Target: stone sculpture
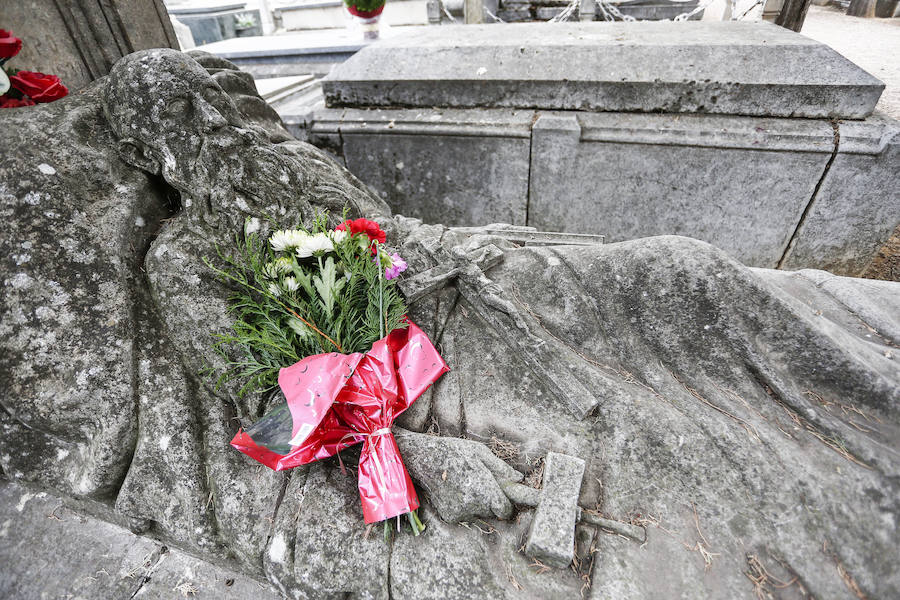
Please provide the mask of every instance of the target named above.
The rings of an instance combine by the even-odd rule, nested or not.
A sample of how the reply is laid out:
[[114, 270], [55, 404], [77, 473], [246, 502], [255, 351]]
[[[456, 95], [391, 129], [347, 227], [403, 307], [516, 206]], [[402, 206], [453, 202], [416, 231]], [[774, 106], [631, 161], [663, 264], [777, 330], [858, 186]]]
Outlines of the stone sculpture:
[[[819, 597], [897, 596], [898, 401], [900, 397], [898, 284], [836, 277], [821, 271], [786, 272], [746, 268], [707, 244], [674, 236], [611, 244], [522, 245], [523, 238], [554, 241], [518, 227], [449, 228], [391, 215], [365, 187], [320, 150], [288, 138], [247, 77], [214, 57], [159, 50], [130, 54], [96, 85], [55, 105], [1, 114], [0, 209], [10, 224], [0, 236], [4, 289], [0, 341], [0, 467], [7, 478], [51, 488], [129, 519], [135, 530], [263, 574], [291, 598], [745, 597], [795, 594]], [[262, 415], [270, 397], [238, 397], [235, 385], [216, 390], [201, 374], [221, 360], [211, 349], [214, 333], [228, 329], [227, 290], [202, 262], [248, 230], [309, 219], [316, 208], [340, 212], [346, 204], [354, 216], [378, 217], [410, 263], [411, 317], [429, 333], [453, 369], [404, 416], [397, 438], [410, 473], [423, 492], [428, 529], [423, 536], [364, 537], [354, 479], [329, 462], [278, 475], [255, 464], [226, 445], [239, 424]]]

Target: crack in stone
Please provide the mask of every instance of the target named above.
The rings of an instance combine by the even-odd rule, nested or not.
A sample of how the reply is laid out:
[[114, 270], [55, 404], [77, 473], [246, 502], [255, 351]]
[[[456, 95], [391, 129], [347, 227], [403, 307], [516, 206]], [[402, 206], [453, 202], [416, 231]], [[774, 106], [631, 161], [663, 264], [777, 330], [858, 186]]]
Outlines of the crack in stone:
[[162, 545], [144, 560], [144, 565], [141, 567], [144, 571], [133, 593], [129, 596], [129, 600], [133, 600], [144, 586], [151, 580], [154, 572], [168, 552], [168, 546]]
[[823, 171], [813, 190], [812, 194], [803, 211], [792, 235], [782, 255], [776, 265], [775, 269], [782, 269], [784, 264], [789, 257], [793, 249], [796, 244], [797, 240], [822, 186], [838, 153], [840, 145], [840, 137], [839, 124], [837, 120], [831, 120], [830, 124], [833, 130], [833, 147], [831, 155], [827, 161]]

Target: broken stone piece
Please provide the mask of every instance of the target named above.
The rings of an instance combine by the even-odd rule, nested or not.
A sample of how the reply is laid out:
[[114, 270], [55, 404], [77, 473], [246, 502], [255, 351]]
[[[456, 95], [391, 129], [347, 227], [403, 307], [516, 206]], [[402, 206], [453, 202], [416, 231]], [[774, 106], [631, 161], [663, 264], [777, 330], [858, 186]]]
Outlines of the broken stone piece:
[[541, 499], [537, 507], [527, 539], [525, 553], [541, 561], [549, 566], [564, 568], [570, 564], [574, 556], [574, 536], [577, 513], [577, 504], [586, 462], [581, 459], [549, 451], [545, 459]]

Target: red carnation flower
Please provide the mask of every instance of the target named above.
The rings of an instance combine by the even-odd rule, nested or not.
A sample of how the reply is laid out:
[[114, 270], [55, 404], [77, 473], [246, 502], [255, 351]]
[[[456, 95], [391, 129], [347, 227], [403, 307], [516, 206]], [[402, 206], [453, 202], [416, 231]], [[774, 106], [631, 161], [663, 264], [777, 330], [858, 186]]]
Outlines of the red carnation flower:
[[22, 43], [21, 39], [14, 36], [11, 31], [0, 29], [0, 60], [5, 60], [16, 56], [22, 48]]
[[13, 108], [27, 106], [31, 106], [35, 104], [30, 98], [17, 99], [12, 97], [7, 94], [0, 96], [0, 109], [5, 108]]
[[22, 71], [18, 71], [16, 74], [9, 77], [12, 87], [18, 90], [33, 100], [37, 103], [44, 103], [53, 101], [68, 95], [68, 90], [61, 82], [59, 77], [38, 72]]
[[348, 228], [352, 236], [361, 233], [366, 234], [372, 242], [372, 254], [374, 255], [376, 251], [374, 242], [385, 243], [386, 239], [386, 233], [380, 227], [378, 223], [362, 218], [352, 220], [348, 220], [336, 227], [335, 230], [347, 230]]

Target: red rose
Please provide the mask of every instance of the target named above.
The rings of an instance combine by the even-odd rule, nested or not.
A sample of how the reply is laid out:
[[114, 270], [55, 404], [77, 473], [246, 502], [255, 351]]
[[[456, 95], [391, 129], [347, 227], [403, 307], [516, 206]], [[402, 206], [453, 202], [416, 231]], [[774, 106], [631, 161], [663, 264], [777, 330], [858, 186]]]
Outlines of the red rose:
[[61, 82], [58, 76], [45, 74], [37, 72], [23, 71], [18, 71], [16, 74], [9, 77], [12, 87], [18, 90], [38, 103], [50, 102], [68, 95], [68, 90]]
[[5, 108], [13, 108], [25, 106], [31, 106], [35, 104], [30, 98], [17, 99], [12, 97], [7, 94], [5, 94], [0, 96], [0, 109]]
[[0, 60], [3, 60], [11, 58], [17, 55], [21, 49], [22, 45], [21, 39], [13, 36], [12, 32], [0, 29]]
[[374, 242], [385, 243], [386, 239], [386, 233], [380, 227], [378, 223], [362, 218], [352, 220], [348, 220], [336, 227], [335, 230], [345, 230], [349, 227], [352, 236], [361, 232], [365, 234]]

